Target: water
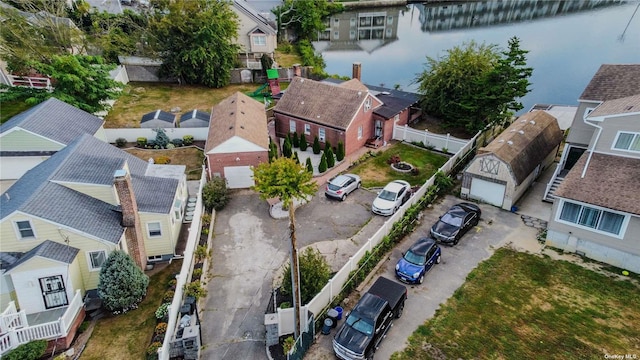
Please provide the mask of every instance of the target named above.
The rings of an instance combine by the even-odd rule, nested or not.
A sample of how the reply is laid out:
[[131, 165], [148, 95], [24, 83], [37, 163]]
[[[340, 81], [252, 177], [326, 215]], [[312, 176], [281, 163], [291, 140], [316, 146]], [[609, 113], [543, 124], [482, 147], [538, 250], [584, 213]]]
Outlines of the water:
[[[424, 70], [427, 56], [438, 58], [448, 49], [473, 40], [479, 43], [496, 44], [505, 50], [509, 37], [518, 36], [522, 49], [529, 50], [527, 57], [528, 65], [534, 68], [530, 93], [522, 99], [525, 111], [537, 103], [577, 105], [579, 96], [602, 63], [640, 63], [640, 1], [545, 1], [529, 2], [505, 0], [501, 2], [491, 1], [459, 5], [453, 4], [430, 7], [420, 3], [398, 8], [365, 9], [336, 15], [328, 23], [330, 27], [313, 46], [324, 55], [327, 73], [351, 76], [353, 62], [362, 63], [362, 81], [368, 84], [392, 87], [397, 84], [403, 90], [414, 91], [418, 88], [414, 81], [416, 75]], [[497, 7], [502, 6], [502, 14]]]

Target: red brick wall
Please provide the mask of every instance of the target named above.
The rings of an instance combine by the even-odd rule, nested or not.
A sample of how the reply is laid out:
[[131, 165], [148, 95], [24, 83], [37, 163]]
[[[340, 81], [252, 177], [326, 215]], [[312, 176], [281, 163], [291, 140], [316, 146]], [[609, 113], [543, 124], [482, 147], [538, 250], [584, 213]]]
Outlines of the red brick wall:
[[50, 340], [47, 344], [47, 348], [46, 353], [49, 354], [54, 350], [58, 353], [67, 350], [71, 345], [73, 341], [76, 334], [77, 330], [81, 324], [84, 320], [86, 315], [85, 313], [85, 309], [81, 308], [69, 329], [69, 333], [64, 337], [53, 340]]
[[[212, 154], [207, 154], [208, 170], [209, 179], [216, 173], [219, 173], [224, 178], [224, 166], [256, 166], [263, 162], [268, 162], [268, 151], [257, 151], [255, 152], [242, 152], [234, 153]], [[236, 161], [237, 157], [240, 160]]]

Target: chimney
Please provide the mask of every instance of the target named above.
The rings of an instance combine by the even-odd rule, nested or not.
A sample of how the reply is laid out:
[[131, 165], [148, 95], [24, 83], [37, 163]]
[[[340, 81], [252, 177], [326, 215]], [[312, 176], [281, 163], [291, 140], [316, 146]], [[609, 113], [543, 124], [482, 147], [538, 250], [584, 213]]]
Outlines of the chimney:
[[299, 64], [292, 64], [293, 68], [294, 76], [300, 77], [302, 76], [302, 72], [301, 65]]
[[354, 64], [353, 62], [352, 73], [352, 79], [358, 79], [360, 82], [361, 80], [361, 63], [359, 62], [355, 62]]
[[119, 199], [122, 213], [122, 224], [125, 228], [125, 237], [129, 254], [137, 265], [144, 271], [147, 263], [147, 259], [144, 244], [144, 239], [141, 227], [141, 222], [139, 217], [137, 204], [133, 190], [131, 179], [128, 171], [124, 169], [114, 171], [114, 184], [117, 195]]

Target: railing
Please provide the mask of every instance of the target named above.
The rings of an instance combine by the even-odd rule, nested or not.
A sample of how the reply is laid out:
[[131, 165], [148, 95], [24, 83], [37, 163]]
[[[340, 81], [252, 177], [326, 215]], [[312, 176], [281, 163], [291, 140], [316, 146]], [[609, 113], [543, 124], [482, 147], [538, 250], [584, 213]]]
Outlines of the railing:
[[13, 75], [7, 75], [8, 79], [9, 77], [10, 85], [13, 86], [28, 87], [38, 89], [45, 89], [49, 91], [53, 91], [50, 78], [42, 77], [17, 76]]
[[0, 315], [0, 334], [3, 334], [7, 332], [12, 329], [21, 327], [26, 326], [27, 322], [24, 312], [18, 312], [16, 308], [15, 304], [12, 300], [8, 305], [6, 309]]

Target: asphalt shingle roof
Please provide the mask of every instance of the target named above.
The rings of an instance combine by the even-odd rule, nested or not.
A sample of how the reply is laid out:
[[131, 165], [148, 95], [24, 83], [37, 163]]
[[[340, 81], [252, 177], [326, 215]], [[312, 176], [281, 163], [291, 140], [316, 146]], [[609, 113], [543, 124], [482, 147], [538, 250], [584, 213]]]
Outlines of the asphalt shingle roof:
[[180, 118], [180, 127], [208, 127], [211, 116], [212, 115], [208, 113], [200, 110], [193, 110], [183, 114]]
[[143, 123], [154, 120], [158, 120], [173, 124], [175, 121], [175, 115], [171, 113], [163, 111], [164, 110], [157, 110], [146, 114], [142, 116], [141, 123]]
[[69, 264], [74, 260], [78, 253], [79, 249], [46, 239], [45, 241], [24, 254], [6, 270], [8, 271], [16, 267], [37, 256]]
[[640, 64], [603, 64], [592, 78], [580, 97], [580, 100], [604, 101], [626, 97], [634, 95], [640, 94]]
[[599, 105], [599, 106], [588, 115], [588, 119], [608, 116], [612, 115], [616, 115], [636, 113], [640, 113], [640, 93], [637, 95], [612, 100], [608, 100]]

